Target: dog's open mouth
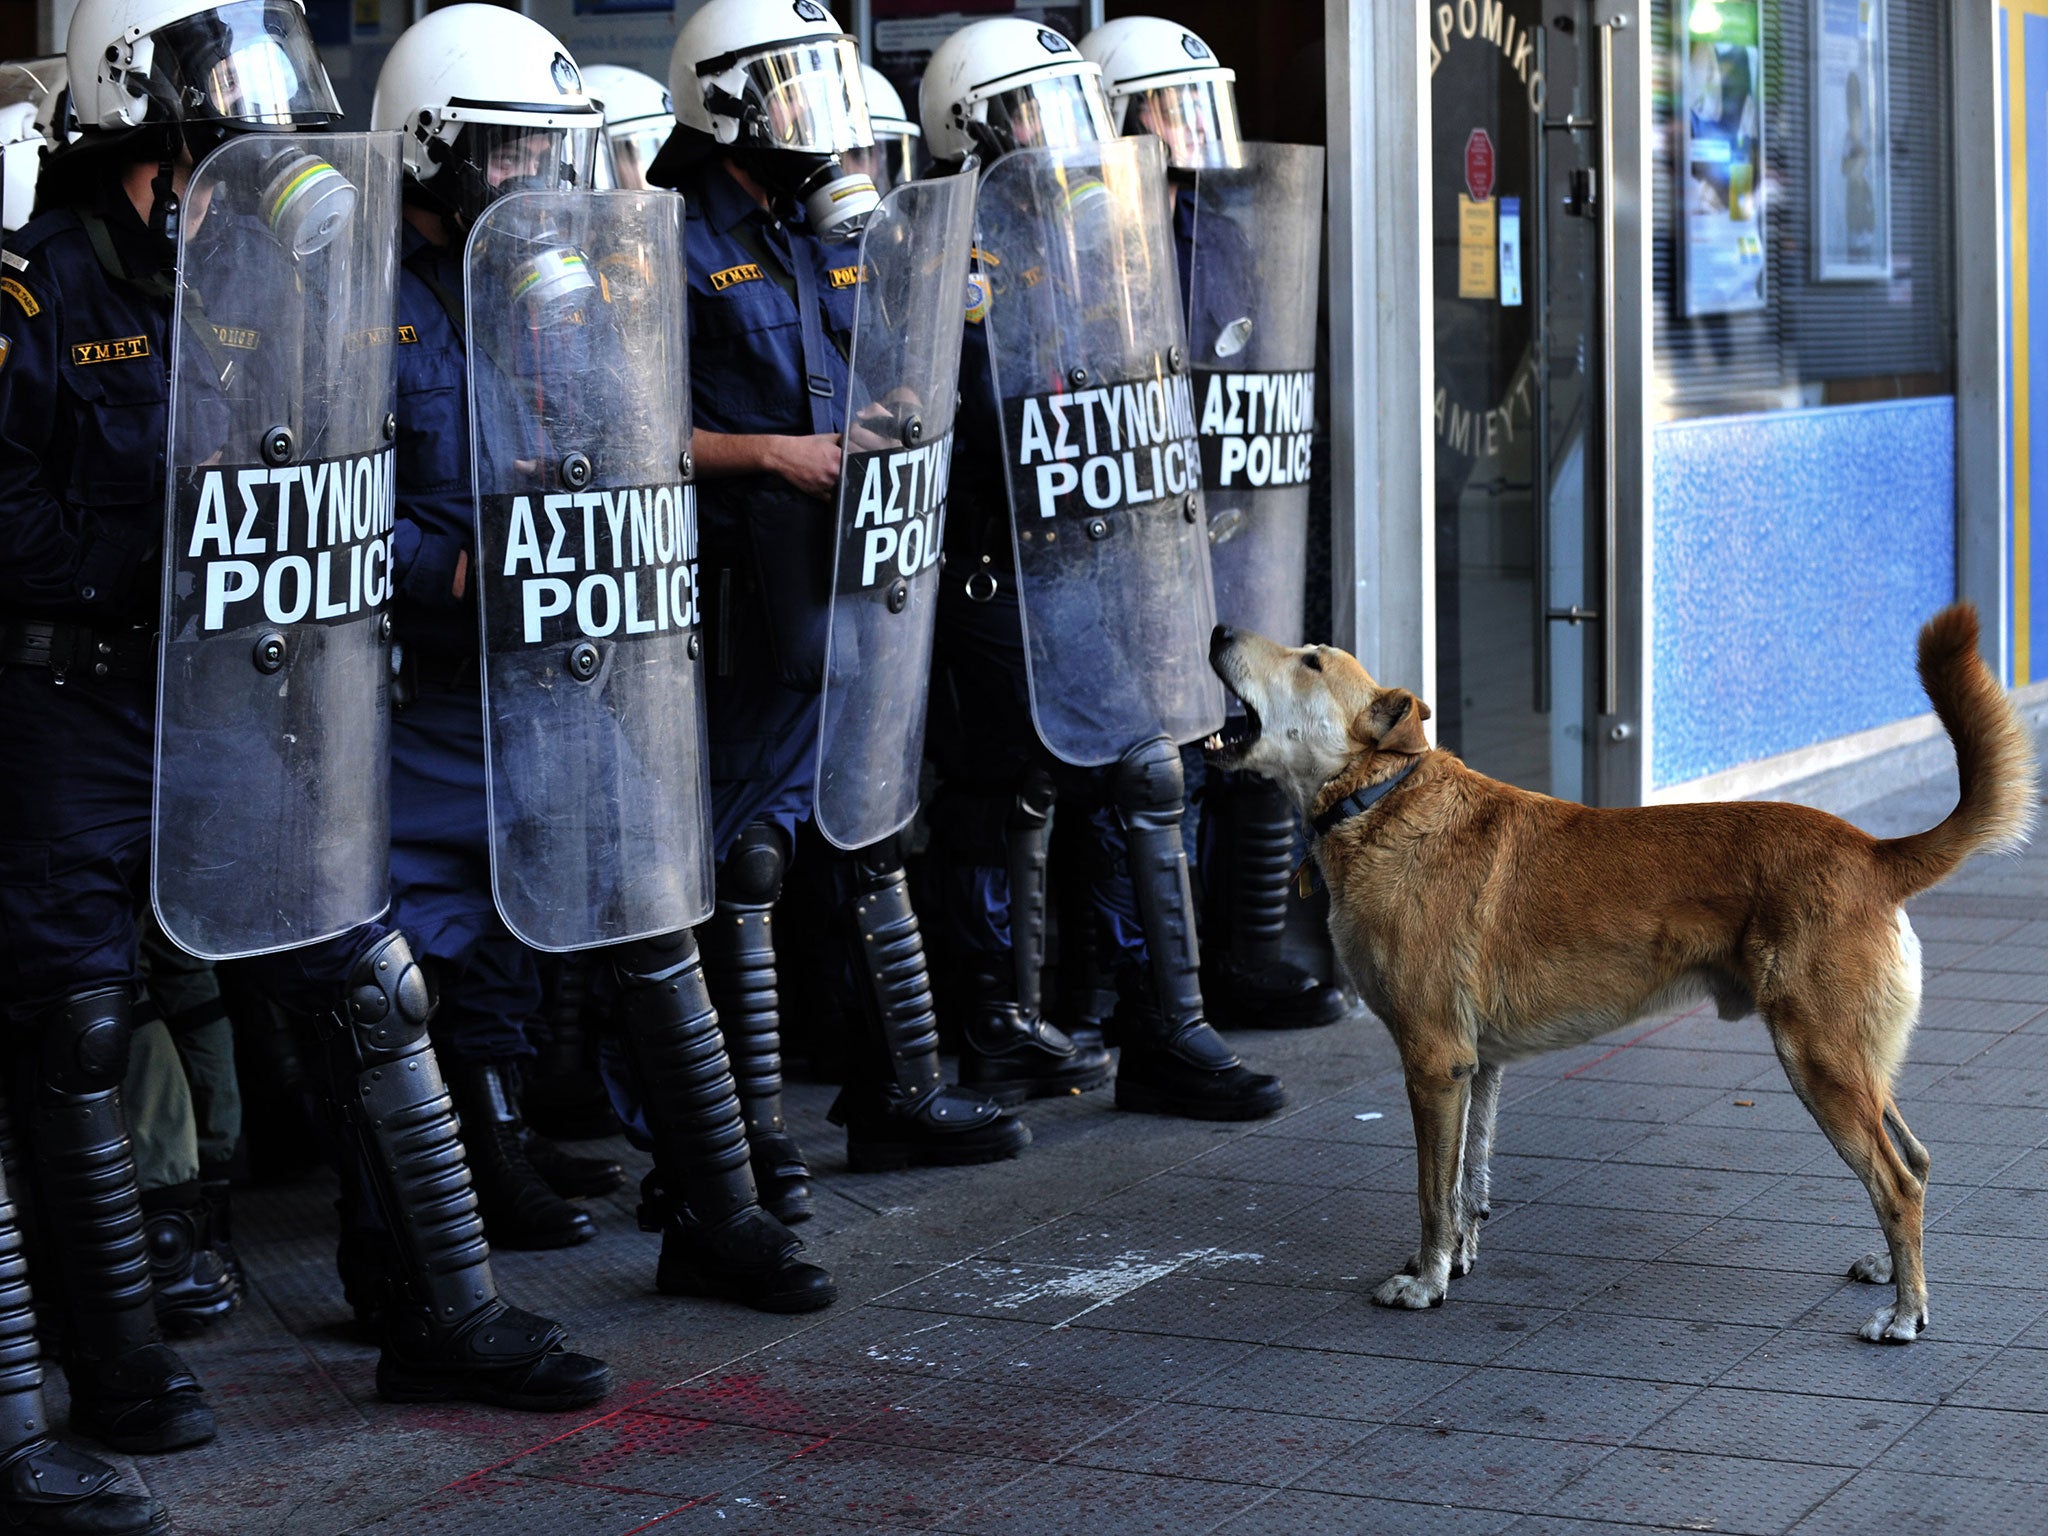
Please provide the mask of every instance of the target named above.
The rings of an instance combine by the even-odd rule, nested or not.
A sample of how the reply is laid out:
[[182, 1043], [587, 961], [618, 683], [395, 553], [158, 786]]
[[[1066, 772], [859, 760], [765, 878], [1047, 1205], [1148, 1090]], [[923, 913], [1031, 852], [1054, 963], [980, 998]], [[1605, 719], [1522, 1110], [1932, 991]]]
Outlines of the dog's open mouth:
[[1257, 711], [1233, 693], [1232, 702], [1242, 707], [1244, 713], [1228, 715], [1222, 727], [1202, 743], [1206, 753], [1230, 756], [1238, 756], [1248, 750], [1259, 739], [1261, 724]]

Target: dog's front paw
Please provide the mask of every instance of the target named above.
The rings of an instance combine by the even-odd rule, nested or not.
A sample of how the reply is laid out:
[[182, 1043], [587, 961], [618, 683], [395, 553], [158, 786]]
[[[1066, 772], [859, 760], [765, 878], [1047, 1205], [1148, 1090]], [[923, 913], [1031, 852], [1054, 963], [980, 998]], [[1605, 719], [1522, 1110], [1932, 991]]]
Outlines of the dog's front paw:
[[1917, 1314], [1902, 1314], [1894, 1304], [1878, 1309], [1860, 1330], [1860, 1337], [1867, 1341], [1889, 1344], [1905, 1344], [1913, 1342], [1928, 1325], [1928, 1317], [1924, 1311]]
[[1440, 1305], [1446, 1297], [1447, 1285], [1445, 1281], [1408, 1273], [1397, 1273], [1382, 1284], [1374, 1294], [1373, 1300], [1380, 1306], [1418, 1310]]
[[[1893, 1264], [1889, 1253], [1868, 1253], [1851, 1264], [1848, 1273], [1850, 1278], [1866, 1283], [1879, 1284], [1890, 1284], [1893, 1279]], [[1865, 1337], [1877, 1337], [1866, 1331]]]

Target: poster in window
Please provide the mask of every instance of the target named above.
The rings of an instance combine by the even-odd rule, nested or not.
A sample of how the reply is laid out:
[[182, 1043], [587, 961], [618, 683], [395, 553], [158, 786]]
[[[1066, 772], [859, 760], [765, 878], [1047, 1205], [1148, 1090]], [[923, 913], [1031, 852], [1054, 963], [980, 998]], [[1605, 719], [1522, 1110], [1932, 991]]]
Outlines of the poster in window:
[[1887, 71], [1887, 0], [1815, 0], [1814, 11], [1813, 121], [1814, 147], [1812, 198], [1817, 278], [1822, 281], [1867, 281], [1891, 277], [1890, 170]]
[[1688, 317], [1760, 309], [1766, 304], [1765, 209], [1762, 194], [1764, 143], [1764, 53], [1760, 0], [1678, 0], [1684, 24], [1679, 30], [1682, 146], [1680, 199], [1683, 314]]

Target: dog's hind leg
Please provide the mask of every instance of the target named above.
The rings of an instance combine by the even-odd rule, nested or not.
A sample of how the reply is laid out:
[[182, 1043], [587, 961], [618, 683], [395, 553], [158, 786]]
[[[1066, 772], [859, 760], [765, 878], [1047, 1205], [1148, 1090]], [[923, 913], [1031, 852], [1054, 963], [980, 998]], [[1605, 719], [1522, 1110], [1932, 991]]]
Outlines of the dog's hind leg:
[[1816, 1035], [1781, 1015], [1769, 1019], [1779, 1054], [1793, 1086], [1845, 1162], [1863, 1181], [1886, 1239], [1888, 1254], [1867, 1256], [1850, 1269], [1854, 1277], [1880, 1283], [1889, 1279], [1895, 1286], [1895, 1303], [1879, 1309], [1860, 1330], [1861, 1337], [1874, 1342], [1909, 1343], [1928, 1326], [1928, 1296], [1922, 1256], [1922, 1227], [1929, 1154], [1908, 1129], [1881, 1074], [1855, 1039], [1834, 1038], [1815, 1048]]
[[1502, 1067], [1482, 1061], [1471, 1081], [1470, 1098], [1463, 1148], [1458, 1248], [1453, 1257], [1451, 1273], [1455, 1278], [1469, 1273], [1476, 1261], [1480, 1225], [1490, 1214], [1490, 1160], [1502, 1079]]
[[1404, 1063], [1416, 1141], [1421, 1244], [1408, 1270], [1391, 1277], [1376, 1290], [1374, 1300], [1383, 1306], [1419, 1309], [1443, 1302], [1461, 1237], [1463, 1184], [1461, 1167], [1476, 1061], [1449, 1059], [1439, 1064], [1412, 1057]]

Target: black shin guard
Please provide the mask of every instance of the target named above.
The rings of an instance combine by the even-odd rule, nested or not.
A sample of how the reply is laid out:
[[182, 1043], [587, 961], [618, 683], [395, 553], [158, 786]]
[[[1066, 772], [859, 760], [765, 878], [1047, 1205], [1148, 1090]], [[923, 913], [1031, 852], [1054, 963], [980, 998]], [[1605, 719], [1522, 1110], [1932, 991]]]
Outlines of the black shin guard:
[[0, 1523], [10, 1530], [88, 1532], [114, 1536], [168, 1529], [168, 1515], [155, 1500], [119, 1492], [117, 1471], [99, 1460], [51, 1439], [42, 1390], [43, 1376], [25, 1254], [16, 1211], [5, 1185], [0, 1183]]
[[215, 1423], [197, 1381], [162, 1341], [157, 1322], [141, 1202], [121, 1098], [133, 1026], [131, 990], [123, 985], [74, 995], [42, 1020], [40, 1072], [34, 1096], [34, 1163], [44, 1224], [61, 1265], [74, 1428], [119, 1450], [140, 1453], [168, 1451], [212, 1440]]
[[810, 1173], [802, 1151], [787, 1131], [782, 1110], [781, 1020], [772, 914], [780, 895], [791, 852], [784, 832], [774, 823], [756, 823], [746, 828], [719, 871], [717, 911], [702, 928], [703, 962], [745, 1124], [761, 1203], [785, 1222], [800, 1222], [813, 1214]]
[[1184, 786], [1179, 751], [1163, 736], [1133, 747], [1114, 768], [1114, 794], [1128, 849], [1128, 867], [1148, 953], [1147, 974], [1125, 978], [1129, 991], [1118, 1014], [1125, 1051], [1119, 1068], [1117, 1100], [1119, 1107], [1202, 1118], [1245, 1119], [1267, 1116], [1284, 1106], [1285, 1096], [1276, 1077], [1249, 1072], [1205, 1020], [1200, 983], [1200, 961], [1181, 825]]
[[1289, 892], [1296, 863], [1297, 816], [1282, 790], [1269, 782], [1243, 773], [1213, 777], [1206, 814], [1218, 817], [1223, 858], [1208, 901], [1204, 978], [1212, 1013], [1224, 1027], [1309, 1028], [1337, 1022], [1348, 1009], [1342, 993], [1286, 960], [1283, 950]]
[[981, 956], [985, 968], [973, 978], [975, 997], [963, 1029], [962, 1084], [1002, 1104], [1018, 1104], [1028, 1099], [1078, 1093], [1104, 1085], [1114, 1069], [1108, 1052], [1098, 1046], [1083, 1048], [1042, 1016], [1042, 977], [1046, 952], [1048, 884], [1047, 873], [1054, 795], [1050, 777], [1041, 773], [1027, 780], [1013, 800], [1004, 824], [1010, 951]]
[[620, 1024], [655, 1144], [656, 1169], [642, 1190], [641, 1225], [664, 1236], [657, 1286], [668, 1294], [716, 1294], [770, 1311], [806, 1311], [829, 1304], [837, 1293], [825, 1272], [796, 1258], [802, 1245], [775, 1216], [761, 1208], [751, 1167], [750, 1140], [694, 936], [684, 931], [623, 945], [612, 954], [620, 987]]
[[430, 992], [402, 934], [379, 937], [351, 966], [343, 1007], [319, 1022], [331, 1102], [384, 1222], [381, 1311], [385, 1348], [377, 1371], [380, 1393], [397, 1401], [472, 1400], [505, 1407], [549, 1411], [595, 1402], [609, 1389], [609, 1372], [600, 1362], [564, 1352], [560, 1326], [508, 1306], [498, 1296], [451, 1102], [428, 1038]]
[[853, 888], [850, 905], [862, 1005], [869, 1020], [874, 1059], [840, 1094], [831, 1117], [848, 1130], [849, 1161], [858, 1170], [900, 1167], [913, 1163], [977, 1163], [1017, 1155], [1029, 1141], [1029, 1130], [985, 1096], [945, 1084], [940, 1068], [938, 1030], [919, 926], [893, 839], [852, 856]]

